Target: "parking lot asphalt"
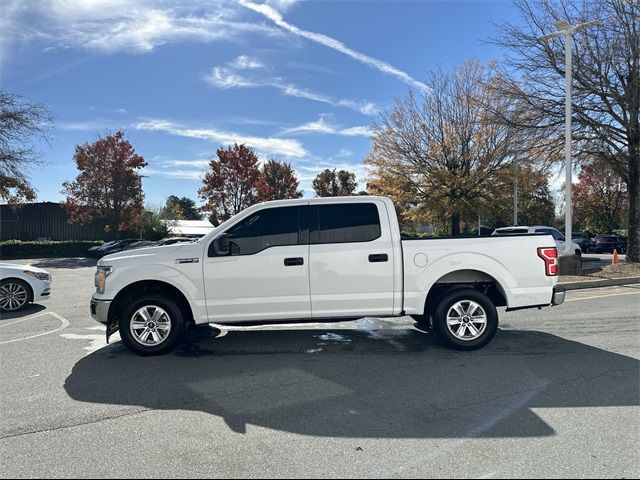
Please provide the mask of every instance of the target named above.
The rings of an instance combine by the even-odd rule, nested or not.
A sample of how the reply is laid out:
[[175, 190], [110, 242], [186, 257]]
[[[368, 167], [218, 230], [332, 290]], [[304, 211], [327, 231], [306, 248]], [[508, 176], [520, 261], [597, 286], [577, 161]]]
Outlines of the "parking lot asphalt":
[[453, 477], [640, 477], [640, 285], [570, 291], [563, 306], [501, 314], [501, 328], [490, 346], [475, 352], [457, 352], [440, 345], [431, 334], [418, 330], [410, 319], [364, 319], [353, 322], [239, 329], [198, 328], [174, 354], [149, 358], [133, 356], [116, 338], [105, 346], [104, 329], [88, 315], [88, 302], [93, 290], [93, 261], [50, 260], [33, 262], [53, 273], [53, 297], [17, 315], [3, 315], [0, 321], [0, 447], [1, 477]]

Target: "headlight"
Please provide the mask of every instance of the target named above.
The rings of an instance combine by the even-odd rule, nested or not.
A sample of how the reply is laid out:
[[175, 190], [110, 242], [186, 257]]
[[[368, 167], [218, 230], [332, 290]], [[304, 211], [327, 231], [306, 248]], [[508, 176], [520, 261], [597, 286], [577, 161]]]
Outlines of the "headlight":
[[112, 273], [113, 269], [112, 267], [104, 266], [98, 266], [95, 275], [95, 286], [98, 294], [103, 294], [105, 290], [106, 278]]
[[41, 272], [25, 271], [22, 272], [39, 280], [44, 281], [50, 281], [51, 277], [50, 274]]

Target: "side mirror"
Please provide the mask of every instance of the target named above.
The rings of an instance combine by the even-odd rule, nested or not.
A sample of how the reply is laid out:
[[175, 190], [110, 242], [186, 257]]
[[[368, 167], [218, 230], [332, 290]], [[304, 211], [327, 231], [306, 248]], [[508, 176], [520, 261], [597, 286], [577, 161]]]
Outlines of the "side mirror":
[[217, 257], [218, 256], [225, 256], [230, 254], [230, 248], [229, 237], [227, 233], [222, 233], [215, 238], [213, 242], [213, 249]]

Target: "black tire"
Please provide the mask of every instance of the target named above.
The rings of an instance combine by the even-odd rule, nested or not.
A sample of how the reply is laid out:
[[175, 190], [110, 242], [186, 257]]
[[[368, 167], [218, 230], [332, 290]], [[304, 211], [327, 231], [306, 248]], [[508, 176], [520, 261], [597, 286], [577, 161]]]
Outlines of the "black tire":
[[[120, 335], [123, 342], [131, 351], [143, 356], [162, 355], [167, 353], [174, 349], [183, 339], [186, 328], [186, 324], [183, 313], [175, 301], [170, 297], [154, 294], [156, 295], [149, 295], [133, 300], [124, 307], [120, 316], [119, 327]], [[161, 343], [145, 345], [135, 337], [131, 330], [131, 323], [134, 319], [134, 315], [139, 321], [142, 318], [136, 313], [147, 306], [150, 312], [155, 312], [157, 307], [165, 311], [166, 316], [163, 315], [163, 320], [168, 319], [170, 326], [169, 333], [162, 339]], [[159, 325], [154, 332], [161, 336]], [[155, 340], [155, 334], [151, 341]]]
[[28, 305], [33, 302], [34, 297], [32, 288], [28, 283], [22, 280], [15, 278], [8, 278], [0, 281], [0, 287], [10, 286], [10, 285], [14, 284], [18, 285], [22, 287], [26, 293], [26, 299], [23, 304], [16, 308], [4, 308], [0, 305], [0, 311], [9, 313], [12, 312], [17, 312], [24, 309]]
[[[456, 289], [447, 294], [438, 303], [433, 314], [433, 329], [440, 339], [454, 348], [462, 350], [475, 350], [486, 346], [496, 334], [498, 326], [498, 313], [492, 301], [485, 295], [477, 290], [469, 289]], [[461, 336], [465, 337], [464, 333], [469, 333], [469, 339], [460, 338], [451, 331], [457, 327], [448, 328], [447, 321], [447, 316], [450, 310], [458, 303], [462, 302], [463, 311], [465, 304], [468, 311], [471, 307], [473, 301], [482, 310], [471, 311], [476, 317], [480, 317], [483, 310], [486, 323], [481, 329], [476, 328], [477, 323], [471, 322], [472, 318], [466, 319], [464, 328], [461, 322], [458, 332], [462, 331]], [[479, 335], [475, 336], [470, 332], [472, 327], [478, 331]]]

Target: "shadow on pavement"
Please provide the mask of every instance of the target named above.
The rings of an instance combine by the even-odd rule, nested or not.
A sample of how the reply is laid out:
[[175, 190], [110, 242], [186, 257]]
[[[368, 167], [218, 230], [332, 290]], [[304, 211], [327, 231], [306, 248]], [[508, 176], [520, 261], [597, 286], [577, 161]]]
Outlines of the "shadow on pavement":
[[14, 312], [0, 312], [0, 326], [2, 323], [2, 321], [6, 320], [17, 319], [31, 315], [41, 312], [47, 308], [40, 304], [28, 304], [21, 310]]
[[66, 392], [76, 401], [198, 411], [221, 416], [232, 430], [245, 433], [247, 424], [315, 436], [398, 438], [528, 437], [554, 435], [554, 430], [530, 409], [541, 408], [635, 406], [640, 404], [639, 374], [640, 361], [545, 333], [526, 331], [500, 331], [494, 342], [480, 352], [454, 352], [437, 343], [431, 335], [414, 330], [342, 330], [232, 331], [216, 339], [217, 329], [197, 329], [188, 343], [171, 356], [140, 358], [116, 343], [78, 361], [65, 383]]
[[50, 268], [71, 269], [75, 268], [92, 267], [96, 266], [98, 260], [94, 258], [44, 258], [27, 262], [36, 267], [45, 269]]

